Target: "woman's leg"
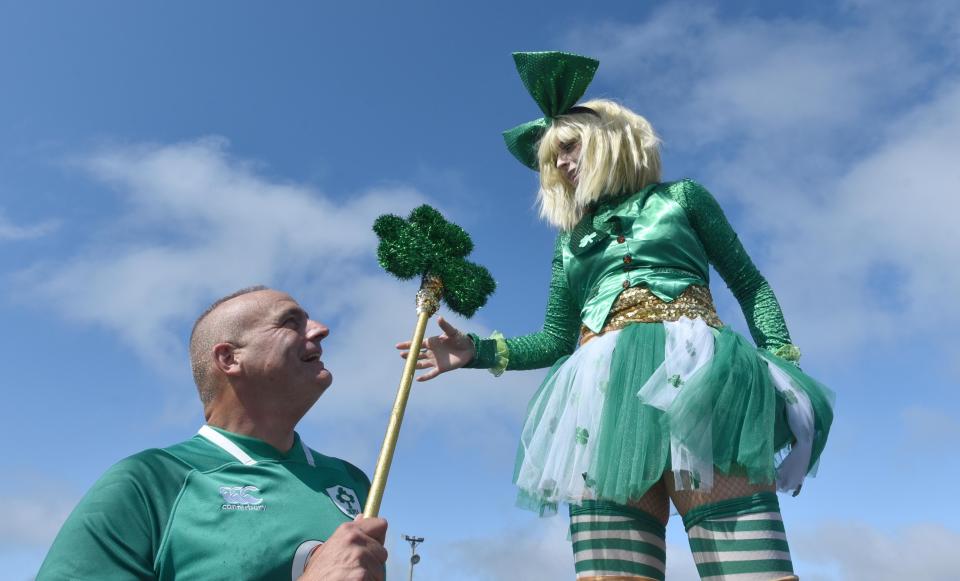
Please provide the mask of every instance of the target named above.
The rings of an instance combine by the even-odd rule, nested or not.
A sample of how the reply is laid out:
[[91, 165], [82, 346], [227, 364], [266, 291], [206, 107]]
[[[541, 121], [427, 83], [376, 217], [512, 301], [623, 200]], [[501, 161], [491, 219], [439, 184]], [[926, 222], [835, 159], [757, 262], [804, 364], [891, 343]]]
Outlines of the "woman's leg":
[[774, 486], [751, 485], [746, 477], [715, 474], [713, 487], [709, 492], [676, 490], [673, 475], [668, 473], [665, 478], [669, 495], [684, 521], [695, 563], [702, 579], [748, 581], [795, 580], [788, 546]]
[[577, 579], [581, 581], [593, 580], [616, 581], [663, 580], [665, 568], [665, 526], [669, 513], [669, 502], [665, 486], [662, 480], [640, 499], [626, 506], [602, 501], [584, 501], [583, 506], [570, 506], [571, 530]]

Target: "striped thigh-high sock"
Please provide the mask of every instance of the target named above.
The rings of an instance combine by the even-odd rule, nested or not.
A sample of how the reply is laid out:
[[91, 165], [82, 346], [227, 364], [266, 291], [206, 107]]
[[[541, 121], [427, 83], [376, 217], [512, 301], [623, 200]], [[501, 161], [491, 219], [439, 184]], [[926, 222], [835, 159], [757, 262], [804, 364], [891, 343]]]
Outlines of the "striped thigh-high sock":
[[664, 577], [666, 555], [665, 550], [665, 526], [655, 518], [640, 509], [604, 501], [584, 501], [583, 506], [570, 506], [571, 532], [577, 578], [611, 577], [621, 579], [650, 579], [662, 581]]
[[698, 506], [690, 510], [683, 519], [696, 566], [702, 579], [733, 581], [767, 581], [775, 579], [795, 579], [787, 541], [776, 494], [772, 492], [763, 492], [748, 496], [729, 499]]

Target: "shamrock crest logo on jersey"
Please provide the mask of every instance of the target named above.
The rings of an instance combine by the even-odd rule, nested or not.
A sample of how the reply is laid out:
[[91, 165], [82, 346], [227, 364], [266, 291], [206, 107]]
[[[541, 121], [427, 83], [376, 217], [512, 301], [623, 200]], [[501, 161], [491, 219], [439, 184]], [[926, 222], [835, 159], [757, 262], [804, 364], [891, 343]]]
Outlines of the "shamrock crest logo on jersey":
[[253, 486], [221, 486], [218, 491], [225, 503], [221, 506], [221, 510], [264, 510], [263, 498], [258, 498], [252, 494], [260, 491], [258, 488]]
[[326, 489], [327, 493], [333, 501], [336, 506], [349, 517], [353, 518], [360, 513], [362, 509], [357, 495], [352, 489], [337, 485]]

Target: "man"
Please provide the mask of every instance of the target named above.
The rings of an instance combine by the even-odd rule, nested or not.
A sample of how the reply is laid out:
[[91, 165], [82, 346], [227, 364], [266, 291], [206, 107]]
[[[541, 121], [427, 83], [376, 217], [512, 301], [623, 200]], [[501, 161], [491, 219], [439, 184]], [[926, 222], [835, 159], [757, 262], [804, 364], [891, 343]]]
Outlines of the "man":
[[344, 461], [313, 452], [293, 429], [333, 380], [321, 360], [321, 342], [330, 330], [314, 320], [287, 294], [262, 287], [250, 287], [218, 300], [196, 321], [190, 339], [191, 364], [207, 422], [194, 438], [167, 448], [147, 450], [117, 463], [94, 485], [64, 524], [39, 572], [38, 579], [345, 579], [382, 580], [384, 574], [386, 521], [376, 518], [354, 520], [366, 499], [370, 482], [360, 470]]

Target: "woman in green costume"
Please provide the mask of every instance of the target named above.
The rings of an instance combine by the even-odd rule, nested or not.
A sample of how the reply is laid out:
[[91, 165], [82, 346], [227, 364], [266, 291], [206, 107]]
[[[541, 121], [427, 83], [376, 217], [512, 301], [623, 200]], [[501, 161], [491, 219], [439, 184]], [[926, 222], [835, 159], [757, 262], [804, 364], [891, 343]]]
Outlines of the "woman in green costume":
[[[664, 534], [671, 500], [683, 518], [700, 576], [712, 579], [795, 579], [775, 489], [797, 493], [805, 476], [814, 470], [832, 422], [831, 392], [798, 369], [799, 351], [792, 343], [774, 292], [753, 264], [713, 196], [694, 181], [661, 182], [659, 140], [647, 120], [613, 101], [595, 100], [577, 104], [599, 65], [595, 60], [565, 53], [515, 53], [519, 75], [546, 116], [504, 133], [508, 148], [521, 162], [540, 173], [540, 215], [559, 229], [553, 258], [549, 300], [542, 331], [508, 340], [496, 333], [489, 340], [462, 333], [441, 319], [444, 334], [427, 340], [418, 360], [422, 381], [459, 367], [486, 368], [498, 375], [505, 370], [552, 367], [531, 402], [521, 438], [515, 473], [521, 505], [548, 514], [562, 502], [570, 505], [572, 539], [578, 579], [663, 579], [665, 566]], [[708, 267], [712, 263], [742, 307], [756, 347], [718, 320], [708, 286]]]

